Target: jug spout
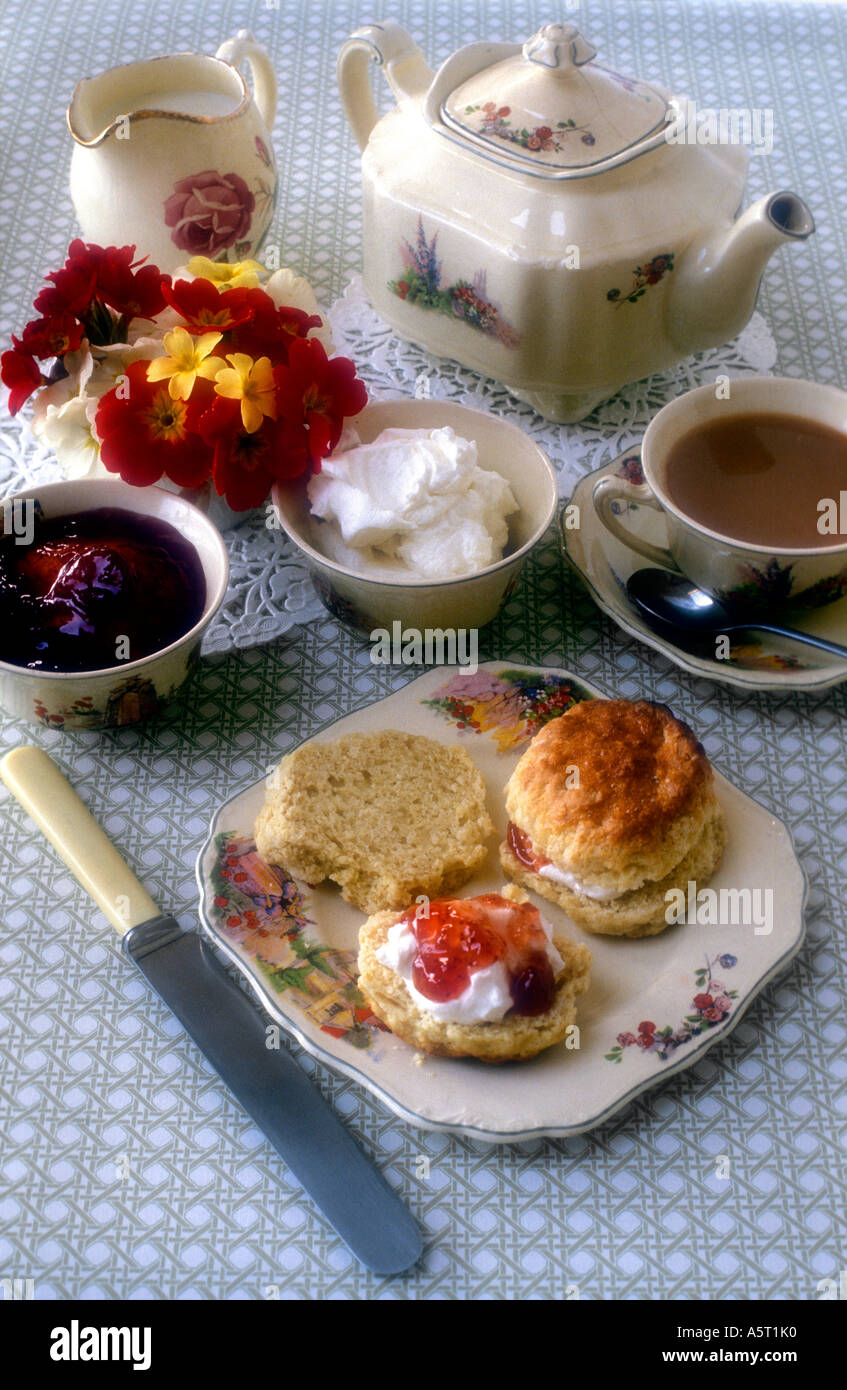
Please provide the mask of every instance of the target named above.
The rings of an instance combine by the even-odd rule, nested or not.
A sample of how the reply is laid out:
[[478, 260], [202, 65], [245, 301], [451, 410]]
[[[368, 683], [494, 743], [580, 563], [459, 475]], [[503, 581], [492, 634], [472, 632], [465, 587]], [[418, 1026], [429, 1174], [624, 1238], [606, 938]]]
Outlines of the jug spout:
[[[241, 113], [249, 99], [248, 90], [236, 67], [225, 61], [198, 54], [176, 54], [127, 64], [79, 81], [67, 111], [68, 128], [76, 143], [89, 149], [102, 145], [113, 135], [128, 140], [130, 121], [135, 129], [139, 122], [151, 117], [185, 126], [204, 126]], [[249, 46], [239, 37], [223, 47], [234, 51], [234, 62], [246, 56], [253, 67], [257, 98], [262, 97], [272, 126], [275, 95], [272, 70], [268, 59], [255, 43]]]
[[77, 84], [67, 111], [67, 122], [70, 133], [77, 144], [90, 147], [100, 144], [108, 135], [116, 124], [115, 113], [110, 112], [107, 119], [98, 98], [99, 78], [84, 78]]
[[740, 332], [752, 314], [762, 273], [772, 253], [787, 241], [803, 241], [815, 231], [814, 220], [804, 201], [795, 193], [782, 190], [763, 197], [749, 207], [733, 224], [687, 250], [678, 265], [670, 298], [670, 331], [675, 344], [689, 352], [724, 343]]

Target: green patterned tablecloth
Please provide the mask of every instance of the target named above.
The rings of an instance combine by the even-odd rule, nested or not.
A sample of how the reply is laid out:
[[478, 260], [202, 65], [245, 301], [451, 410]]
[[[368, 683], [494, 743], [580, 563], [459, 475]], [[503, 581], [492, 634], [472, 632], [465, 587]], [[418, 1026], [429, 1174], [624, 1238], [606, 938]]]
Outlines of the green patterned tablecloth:
[[[0, 874], [4, 883], [0, 959], [0, 1277], [33, 1278], [36, 1297], [169, 1298], [561, 1298], [574, 1285], [582, 1299], [819, 1298], [818, 1283], [845, 1268], [845, 870], [847, 842], [844, 685], [819, 697], [747, 695], [691, 676], [616, 630], [564, 568], [552, 536], [532, 560], [502, 614], [484, 635], [481, 656], [567, 667], [611, 694], [663, 700], [695, 727], [718, 768], [789, 824], [811, 885], [807, 945], [789, 969], [760, 995], [731, 1036], [686, 1072], [639, 1099], [598, 1130], [578, 1138], [498, 1147], [407, 1128], [358, 1087], [291, 1048], [413, 1210], [426, 1234], [426, 1255], [415, 1273], [393, 1282], [364, 1274], [162, 1006], [122, 957], [115, 937], [7, 794], [0, 796]], [[245, 23], [271, 51], [281, 84], [275, 140], [282, 178], [273, 238], [328, 303], [361, 265], [358, 157], [334, 92], [334, 54], [351, 28], [373, 16], [351, 0], [50, 1], [5, 0], [0, 38], [2, 89], [0, 240], [2, 339], [21, 327], [43, 272], [58, 262], [75, 227], [66, 185], [71, 147], [63, 112], [77, 77], [138, 56], [183, 49], [212, 50]], [[847, 10], [843, 5], [734, 0], [666, 4], [588, 0], [578, 7], [581, 26], [616, 69], [664, 80], [708, 106], [771, 107], [775, 116], [773, 153], [752, 160], [748, 194], [795, 187], [815, 211], [818, 234], [771, 263], [758, 305], [776, 340], [779, 372], [841, 384], [847, 379]], [[184, 701], [153, 723], [105, 733], [58, 734], [3, 720], [2, 746], [35, 740], [55, 757], [158, 901], [190, 925], [195, 915], [194, 861], [216, 805], [321, 724], [401, 686], [409, 672], [374, 667], [362, 643], [329, 617], [261, 648], [205, 662]], [[522, 39], [555, 13], [537, 0], [400, 0], [384, 9], [411, 31], [434, 63], [476, 37]]]

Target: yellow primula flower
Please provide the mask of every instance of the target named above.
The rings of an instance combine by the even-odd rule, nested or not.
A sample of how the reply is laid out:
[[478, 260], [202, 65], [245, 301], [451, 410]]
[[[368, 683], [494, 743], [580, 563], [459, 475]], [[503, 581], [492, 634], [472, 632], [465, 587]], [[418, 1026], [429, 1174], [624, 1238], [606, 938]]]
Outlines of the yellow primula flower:
[[267, 273], [262, 264], [250, 259], [233, 263], [214, 261], [202, 256], [190, 258], [187, 268], [194, 276], [208, 280], [217, 285], [219, 291], [240, 287], [252, 288], [259, 286], [261, 276]]
[[218, 371], [215, 380], [215, 391], [224, 397], [241, 401], [241, 416], [245, 430], [252, 434], [260, 428], [264, 417], [277, 418], [273, 370], [269, 357], [262, 357], [256, 360], [243, 353], [235, 353], [227, 356], [227, 361], [232, 364], [232, 368], [223, 368]]
[[147, 370], [147, 379], [152, 382], [170, 378], [168, 388], [171, 399], [188, 401], [198, 376], [212, 380], [221, 369], [220, 358], [210, 358], [210, 354], [221, 339], [222, 333], [210, 332], [194, 337], [184, 327], [177, 327], [164, 335], [163, 343], [168, 356], [152, 359]]

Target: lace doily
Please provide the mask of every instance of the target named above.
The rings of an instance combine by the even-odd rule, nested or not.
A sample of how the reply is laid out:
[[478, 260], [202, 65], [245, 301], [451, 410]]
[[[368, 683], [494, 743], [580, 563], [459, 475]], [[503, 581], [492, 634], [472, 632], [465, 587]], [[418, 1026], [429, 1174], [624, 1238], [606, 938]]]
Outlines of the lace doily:
[[[670, 370], [628, 386], [577, 425], [559, 425], [546, 420], [498, 384], [402, 340], [377, 315], [366, 296], [360, 276], [355, 276], [328, 316], [337, 351], [353, 359], [374, 400], [413, 396], [444, 399], [512, 417], [546, 452], [560, 473], [560, 495], [568, 496], [579, 477], [639, 442], [652, 416], [671, 398], [722, 375], [767, 374], [776, 364], [776, 345], [765, 320], [757, 313], [734, 342], [687, 359]], [[225, 601], [203, 642], [203, 654], [224, 653], [275, 640], [296, 625], [321, 619], [326, 613], [313, 588], [307, 568], [286, 536], [266, 525], [267, 513], [260, 509], [233, 527], [234, 514], [216, 513], [214, 502], [210, 513], [220, 526], [230, 554], [231, 578]], [[6, 417], [0, 426], [0, 491], [3, 495], [63, 476], [49, 450], [34, 437], [26, 425]]]

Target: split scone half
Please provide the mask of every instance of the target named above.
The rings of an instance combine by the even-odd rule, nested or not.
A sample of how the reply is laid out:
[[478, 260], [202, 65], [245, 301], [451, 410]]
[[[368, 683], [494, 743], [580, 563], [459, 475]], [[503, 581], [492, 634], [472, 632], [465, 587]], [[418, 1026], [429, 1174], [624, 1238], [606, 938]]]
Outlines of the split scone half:
[[693, 732], [664, 705], [643, 701], [593, 699], [579, 703], [538, 731], [506, 785], [506, 808], [511, 821], [500, 854], [502, 867], [512, 879], [559, 905], [577, 925], [599, 934], [635, 937], [660, 933], [668, 923], [668, 891], [706, 883], [719, 863], [725, 844], [725, 827], [709, 761]]
[[530, 920], [538, 923], [550, 966], [549, 1001], [541, 1012], [517, 1013], [504, 970], [498, 980], [495, 966], [477, 972], [473, 986], [456, 999], [440, 1004], [421, 996], [414, 983], [416, 944], [404, 919], [414, 916], [415, 908], [401, 914], [394, 910], [376, 912], [359, 931], [359, 987], [371, 1009], [400, 1039], [424, 1053], [448, 1057], [472, 1057], [491, 1063], [529, 1059], [543, 1050], [573, 1036], [569, 1031], [576, 1020], [576, 1001], [589, 987], [592, 956], [588, 948], [552, 931], [521, 889], [509, 884], [498, 894], [429, 905], [434, 914], [442, 907], [481, 908], [508, 922], [510, 908], [525, 904]]
[[314, 886], [329, 878], [338, 884], [344, 899], [366, 913], [407, 906], [419, 895], [436, 896], [460, 888], [483, 863], [494, 827], [486, 808], [484, 780], [467, 752], [418, 735], [389, 730], [370, 734], [349, 734], [331, 742], [309, 742], [285, 757], [269, 779], [265, 802], [255, 824], [257, 853], [267, 862]]

